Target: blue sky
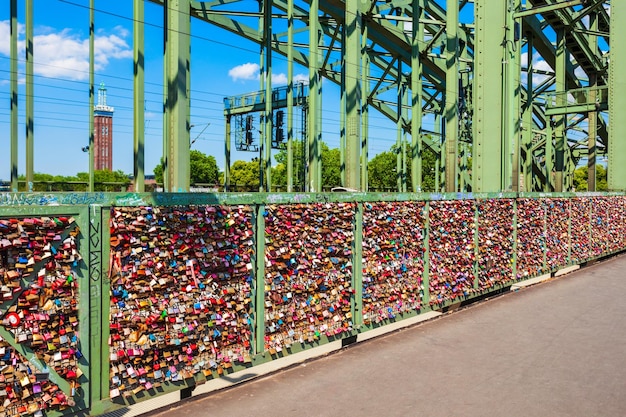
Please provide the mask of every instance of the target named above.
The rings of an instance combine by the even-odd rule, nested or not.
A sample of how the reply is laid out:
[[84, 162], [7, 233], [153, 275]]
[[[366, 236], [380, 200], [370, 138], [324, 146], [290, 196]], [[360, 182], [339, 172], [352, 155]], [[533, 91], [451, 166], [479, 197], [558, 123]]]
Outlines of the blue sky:
[[[89, 40], [88, 35], [89, 17], [88, 0], [34, 0], [35, 132], [35, 172], [69, 175], [88, 171], [88, 155], [80, 149], [88, 144], [89, 110]], [[221, 169], [224, 163], [223, 146], [224, 129], [223, 98], [259, 90], [259, 47], [227, 32], [193, 19], [192, 23], [191, 94], [191, 140], [196, 139], [191, 148], [215, 156]], [[132, 1], [96, 1], [95, 6], [95, 84], [105, 83], [107, 90], [107, 104], [115, 108], [113, 127], [114, 143], [113, 168], [130, 174], [133, 170], [133, 120]], [[151, 173], [162, 155], [162, 11], [160, 6], [146, 2], [145, 50], [146, 62], [146, 173]], [[9, 2], [2, 2], [0, 9], [0, 99], [4, 104], [0, 109], [0, 147], [7, 151], [0, 153], [0, 178], [9, 178], [10, 115]], [[25, 129], [24, 0], [18, 2], [19, 42], [18, 76], [19, 80], [19, 174], [25, 174]], [[324, 115], [324, 140], [332, 147], [338, 146], [339, 119], [338, 105], [326, 106], [334, 109]], [[287, 66], [284, 57], [275, 57], [273, 64], [273, 87], [286, 85]], [[338, 102], [338, 88], [325, 83], [324, 101]], [[258, 155], [254, 153], [234, 151], [232, 160], [249, 160]], [[308, 69], [296, 66], [294, 70], [295, 79], [308, 79]], [[395, 133], [388, 143], [373, 148], [372, 153], [387, 149], [395, 140]], [[381, 124], [390, 123], [378, 116]]]

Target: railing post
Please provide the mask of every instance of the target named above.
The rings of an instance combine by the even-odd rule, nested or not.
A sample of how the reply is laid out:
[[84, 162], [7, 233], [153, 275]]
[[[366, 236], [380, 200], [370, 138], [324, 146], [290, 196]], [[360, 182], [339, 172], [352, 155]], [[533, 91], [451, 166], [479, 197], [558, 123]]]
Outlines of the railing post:
[[354, 301], [352, 304], [352, 316], [353, 328], [358, 330], [363, 323], [363, 285], [362, 281], [363, 261], [363, 226], [364, 202], [356, 203], [354, 226], [354, 234], [352, 259], [352, 284]]
[[568, 223], [568, 247], [567, 262], [567, 266], [572, 265], [572, 197], [568, 197], [566, 201], [567, 201]]
[[422, 303], [423, 306], [427, 306], [428, 310], [431, 310], [430, 303], [429, 274], [430, 264], [430, 251], [429, 247], [430, 225], [429, 217], [430, 207], [430, 201], [426, 201], [423, 210], [424, 225], [423, 234], [423, 242], [424, 246], [423, 263], [422, 288], [423, 286]]
[[254, 309], [255, 313], [253, 330], [255, 342], [254, 346], [255, 348], [254, 354], [262, 353], [265, 349], [264, 337], [265, 335], [265, 218], [266, 208], [265, 204], [256, 205], [255, 216], [256, 231], [255, 229], [256, 249], [254, 260], [255, 269], [254, 285], [255, 302]]
[[474, 245], [474, 250], [473, 271], [474, 279], [473, 286], [474, 290], [478, 290], [480, 286], [479, 277], [479, 258], [480, 254], [479, 249], [479, 216], [478, 201], [474, 199], [474, 229], [473, 233]]
[[513, 199], [513, 219], [512, 240], [513, 238], [512, 247], [512, 279], [517, 281], [517, 273], [518, 251], [518, 241], [517, 237], [518, 225], [518, 197]]
[[537, 200], [540, 202], [543, 212], [543, 229], [542, 234], [543, 256], [543, 273], [547, 272], [547, 252], [548, 248], [547, 241], [547, 206], [541, 198]]

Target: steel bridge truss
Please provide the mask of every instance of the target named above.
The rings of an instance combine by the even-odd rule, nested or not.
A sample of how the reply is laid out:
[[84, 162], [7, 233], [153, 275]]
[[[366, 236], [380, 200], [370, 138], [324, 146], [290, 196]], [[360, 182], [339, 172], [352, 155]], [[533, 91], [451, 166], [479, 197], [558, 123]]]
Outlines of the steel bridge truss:
[[[586, 157], [589, 170], [588, 190], [595, 190], [596, 155], [607, 154], [610, 190], [626, 190], [626, 118], [617, 115], [626, 104], [626, 54], [626, 25], [614, 24], [626, 17], [626, 2], [599, 0], [421, 0], [366, 1], [362, 0], [298, 0], [230, 1], [150, 0], [163, 6], [165, 27], [164, 150], [166, 191], [189, 189], [188, 161], [189, 111], [189, 38], [191, 18], [198, 19], [260, 45], [261, 94], [265, 94], [261, 130], [262, 166], [269, 190], [273, 123], [271, 72], [273, 55], [285, 56], [288, 62], [287, 129], [289, 136], [293, 128], [293, 64], [309, 68], [306, 142], [307, 146], [307, 191], [321, 191], [321, 158], [319, 142], [322, 138], [321, 82], [323, 78], [341, 86], [339, 109], [341, 116], [340, 141], [343, 187], [367, 191], [367, 167], [369, 140], [369, 114], [374, 110], [396, 123], [398, 146], [403, 146], [408, 136], [413, 191], [421, 191], [421, 154], [426, 147], [435, 152], [444, 171], [445, 191], [565, 191], [573, 187], [573, 171]], [[135, 174], [140, 192], [143, 179], [143, 138], [141, 133], [143, 82], [143, 0], [135, 0]], [[434, 132], [423, 128], [425, 118], [436, 120]], [[406, 181], [398, 180], [399, 191], [406, 190]], [[12, 26], [17, 17], [11, 0]], [[408, 165], [398, 160], [398, 173]], [[27, 161], [32, 169], [32, 152]]]

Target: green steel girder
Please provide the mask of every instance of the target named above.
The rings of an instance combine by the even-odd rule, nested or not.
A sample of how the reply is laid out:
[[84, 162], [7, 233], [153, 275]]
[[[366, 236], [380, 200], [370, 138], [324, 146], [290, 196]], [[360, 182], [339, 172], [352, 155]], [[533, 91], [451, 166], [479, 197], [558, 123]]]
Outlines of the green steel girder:
[[[553, 28], [558, 29], [562, 27], [567, 28], [566, 42], [566, 46], [568, 50], [574, 57], [576, 61], [583, 69], [588, 76], [592, 74], [597, 74], [604, 76], [606, 72], [606, 68], [602, 60], [598, 58], [597, 52], [591, 51], [589, 45], [586, 35], [575, 31], [572, 29], [585, 29], [581, 21], [574, 21], [571, 15], [572, 9], [558, 9], [547, 11], [541, 14], [544, 18]], [[532, 0], [533, 7], [554, 6], [564, 2], [555, 0]], [[605, 80], [601, 77], [602, 81], [599, 84], [604, 84]]]
[[609, 120], [608, 167], [608, 185], [610, 191], [621, 191], [626, 190], [626, 117], [624, 117], [624, 109], [626, 109], [626, 77], [626, 39], [626, 1], [611, 1], [611, 42], [609, 96]]
[[[401, 77], [398, 71], [399, 61], [408, 69], [411, 64], [411, 46], [410, 31], [405, 30], [405, 22], [412, 22], [413, 2], [409, 0], [362, 2], [362, 24], [367, 26], [367, 44], [368, 61], [372, 69], [362, 81], [369, 84], [363, 99], [366, 104], [392, 120], [398, 120], [398, 106], [389, 99], [400, 86], [397, 81]], [[447, 39], [445, 30], [446, 12], [443, 0], [420, 0], [423, 13], [420, 21], [428, 38], [420, 42], [419, 46], [424, 84], [421, 88], [422, 110], [426, 110], [432, 105], [441, 112], [445, 88], [445, 58], [434, 49]], [[533, 50], [538, 52], [548, 65], [555, 69], [556, 54], [554, 46], [545, 33], [548, 26], [566, 26], [574, 32], [582, 31], [582, 18], [590, 13], [596, 13], [598, 17], [598, 31], [607, 30], [608, 15], [602, 6], [603, 2], [592, 0], [586, 7], [576, 10], [570, 7], [560, 10], [546, 11], [540, 16], [556, 16], [552, 21], [540, 20], [535, 15], [522, 18], [523, 31], [533, 38]], [[191, 2], [191, 15], [199, 18], [258, 44], [262, 42], [257, 26], [261, 15], [244, 2], [237, 1]], [[342, 86], [341, 67], [341, 50], [345, 47], [344, 30], [346, 3], [339, 0], [320, 0], [319, 5], [320, 28], [323, 34], [325, 44], [318, 46], [323, 55], [320, 75]], [[592, 51], [586, 41], [586, 34], [568, 34], [567, 45], [576, 48], [575, 55], [584, 57], [577, 62], [585, 69], [591, 61], [599, 72], [605, 69], [605, 61]], [[552, 88], [553, 79], [548, 78], [545, 83], [533, 88], [533, 92], [526, 92], [522, 86], [519, 91], [523, 101], [529, 96], [533, 96], [533, 128], [545, 128], [547, 118], [544, 106], [537, 97]], [[471, 60], [475, 49], [473, 35], [473, 25], [459, 25], [459, 39], [466, 50], [465, 55]], [[308, 66], [309, 55], [308, 44], [296, 44], [292, 52], [293, 62]], [[287, 33], [273, 33], [272, 38], [272, 48], [275, 52], [286, 56], [289, 52], [288, 43], [284, 40]], [[306, 25], [309, 18], [309, 1], [299, 1], [294, 6], [294, 19]], [[566, 89], [580, 88], [581, 84], [576, 76], [574, 66], [568, 62], [565, 78]], [[272, 18], [285, 18], [279, 10], [287, 10], [288, 4], [286, 0], [273, 1]], [[605, 146], [607, 139], [606, 125], [600, 114], [598, 130], [601, 146]], [[532, 6], [546, 5], [559, 8], [559, 2], [552, 0], [533, 0]], [[401, 128], [411, 132], [410, 118], [399, 124]], [[568, 138], [568, 148], [575, 150], [577, 145]], [[308, 31], [306, 27], [293, 29], [296, 34]], [[472, 2], [461, 1], [459, 7], [463, 7]], [[156, 3], [164, 4], [162, 0], [150, 0]], [[411, 77], [409, 73], [406, 79], [408, 84]]]
[[[553, 70], [556, 68], [556, 51], [555, 47], [545, 34], [539, 20], [536, 16], [528, 16], [523, 19], [523, 23], [522, 27], [524, 32], [529, 33], [533, 36], [534, 47], [540, 55]], [[573, 89], [583, 87], [574, 72], [574, 67], [570, 63], [567, 67], [566, 81], [567, 81], [567, 89]]]
[[[225, 29], [238, 33], [245, 38], [260, 44], [261, 40], [257, 30], [243, 25], [228, 17], [230, 14], [221, 15], [216, 11], [210, 11], [205, 2], [201, 10], [196, 11], [196, 15], [201, 14], [204, 19]], [[371, 62], [386, 72], [390, 74], [388, 81], [390, 88], [394, 88], [397, 72], [393, 63], [385, 60], [375, 54], [371, 54]], [[438, 63], [434, 61], [430, 61], [433, 65], [425, 65], [424, 75], [426, 79], [431, 81], [435, 85], [442, 85], [442, 80], [443, 72]], [[326, 64], [322, 70], [324, 76], [338, 84], [341, 83], [339, 72], [332, 69], [332, 65], [329, 64], [331, 51], [336, 51], [339, 49], [328, 47], [324, 60]], [[340, 32], [338, 28], [327, 25], [322, 25], [323, 32], [335, 40]], [[381, 92], [377, 88], [373, 88], [368, 101], [375, 108], [380, 108], [385, 107], [381, 104], [377, 104], [377, 100], [374, 97]], [[308, 65], [308, 57], [305, 51], [296, 51], [294, 59], [303, 65]], [[283, 54], [288, 53], [284, 43], [276, 42], [274, 43], [276, 51]], [[404, 61], [409, 58], [403, 47], [397, 47], [397, 54], [402, 54]], [[391, 118], [396, 119], [395, 110], [382, 112]], [[424, 90], [424, 100], [432, 100], [433, 96]], [[384, 36], [382, 41], [387, 42]], [[387, 77], [380, 77], [384, 80]], [[339, 8], [334, 8], [335, 12]]]

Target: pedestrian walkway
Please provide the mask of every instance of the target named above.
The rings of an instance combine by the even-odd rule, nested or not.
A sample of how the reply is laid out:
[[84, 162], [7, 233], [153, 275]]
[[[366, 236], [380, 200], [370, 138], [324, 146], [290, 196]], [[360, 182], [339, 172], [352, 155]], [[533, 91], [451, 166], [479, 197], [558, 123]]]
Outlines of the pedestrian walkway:
[[443, 315], [436, 319], [343, 349], [333, 354], [224, 390], [203, 396], [197, 396], [144, 416], [157, 417], [191, 416], [196, 417], [247, 416], [270, 417], [293, 416], [324, 416], [529, 417], [579, 417], [626, 416], [626, 256], [619, 256], [564, 276], [522, 289]]

